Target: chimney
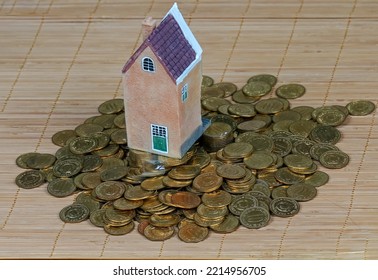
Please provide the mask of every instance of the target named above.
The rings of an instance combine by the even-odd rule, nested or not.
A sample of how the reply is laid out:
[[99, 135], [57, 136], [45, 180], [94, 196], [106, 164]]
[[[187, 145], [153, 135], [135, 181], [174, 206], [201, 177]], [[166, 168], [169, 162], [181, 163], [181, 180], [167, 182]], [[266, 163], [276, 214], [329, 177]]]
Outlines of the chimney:
[[155, 28], [157, 24], [157, 21], [151, 17], [149, 16], [143, 20], [142, 25], [143, 41], [147, 39], [147, 38]]

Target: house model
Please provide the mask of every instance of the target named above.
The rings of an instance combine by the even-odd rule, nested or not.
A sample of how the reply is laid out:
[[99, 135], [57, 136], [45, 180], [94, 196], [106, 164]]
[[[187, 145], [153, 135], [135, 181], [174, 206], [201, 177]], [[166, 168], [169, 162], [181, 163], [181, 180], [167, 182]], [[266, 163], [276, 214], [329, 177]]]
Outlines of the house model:
[[181, 158], [199, 138], [204, 130], [201, 118], [201, 98], [202, 64], [201, 59], [202, 49], [185, 21], [176, 4], [175, 3], [159, 24], [149, 16], [142, 22], [143, 42], [122, 68], [123, 79], [127, 140], [129, 148], [176, 158]]

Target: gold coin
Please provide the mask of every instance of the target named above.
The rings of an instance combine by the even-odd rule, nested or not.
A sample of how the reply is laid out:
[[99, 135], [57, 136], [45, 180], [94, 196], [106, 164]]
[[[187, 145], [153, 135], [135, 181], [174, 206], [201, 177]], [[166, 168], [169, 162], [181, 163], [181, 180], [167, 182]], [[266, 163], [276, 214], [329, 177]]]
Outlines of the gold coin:
[[256, 112], [253, 105], [251, 104], [230, 104], [227, 109], [230, 114], [242, 117], [249, 118], [254, 117], [256, 114]]
[[282, 98], [289, 99], [293, 99], [301, 97], [305, 92], [306, 90], [304, 86], [299, 84], [286, 84], [281, 86], [276, 89], [276, 95]]
[[284, 163], [289, 167], [291, 167], [297, 169], [307, 169], [311, 167], [313, 163], [313, 161], [308, 157], [303, 155], [297, 154], [290, 154], [285, 157], [284, 158]]
[[330, 150], [334, 150], [335, 151], [339, 150], [336, 146], [329, 144], [319, 143], [315, 143], [310, 149], [310, 153], [311, 157], [315, 160], [319, 160], [320, 156], [325, 152]]
[[221, 82], [213, 84], [213, 87], [219, 88], [223, 90], [225, 94], [224, 95], [225, 98], [229, 97], [237, 91], [237, 86], [234, 84], [230, 82]]
[[227, 206], [213, 207], [208, 206], [204, 204], [200, 204], [197, 208], [197, 213], [202, 217], [207, 219], [211, 219], [211, 220], [220, 218], [225, 216], [228, 214], [228, 210]]
[[231, 104], [230, 101], [227, 100], [223, 98], [217, 97], [210, 97], [203, 100], [202, 99], [202, 104], [203, 108], [207, 110], [216, 112], [217, 111], [219, 106], [227, 104]]
[[193, 180], [189, 179], [190, 180], [177, 180], [173, 179], [168, 176], [163, 176], [162, 182], [165, 188], [166, 187], [175, 188], [179, 188], [186, 187], [191, 185]]
[[84, 186], [88, 189], [93, 189], [98, 186], [98, 185], [102, 183], [102, 181], [100, 177], [100, 173], [92, 172], [94, 173], [87, 173], [83, 176], [81, 181]]
[[197, 195], [193, 193], [185, 191], [178, 191], [180, 192], [173, 193], [171, 196], [171, 200], [172, 206], [179, 207], [177, 208], [189, 209], [196, 208], [201, 202], [201, 198]]
[[109, 135], [104, 132], [98, 132], [91, 134], [89, 137], [94, 139], [95, 140], [97, 144], [94, 150], [100, 150], [105, 148], [109, 144], [110, 140], [110, 135]]
[[24, 169], [29, 169], [29, 167], [26, 162], [29, 157], [34, 157], [39, 153], [33, 152], [29, 153], [27, 153], [21, 154], [21, 155], [17, 157], [16, 162], [17, 166]]
[[240, 215], [240, 223], [245, 227], [249, 229], [257, 229], [265, 226], [269, 223], [270, 217], [270, 212], [265, 209], [261, 207], [251, 207], [244, 210], [243, 211]]
[[286, 137], [272, 137], [273, 145], [274, 147], [272, 152], [282, 157], [286, 156], [287, 155], [292, 151], [292, 146], [293, 148], [292, 142]]
[[68, 223], [78, 223], [83, 221], [87, 219], [88, 218], [90, 213], [88, 208], [84, 205], [79, 203], [74, 203], [74, 204], [66, 206], [60, 211], [59, 216], [62, 221]]
[[274, 215], [280, 217], [290, 217], [295, 215], [299, 212], [300, 208], [300, 204], [294, 199], [285, 197], [282, 197], [278, 198], [274, 198], [270, 204], [270, 209], [273, 214]]
[[220, 207], [229, 205], [231, 202], [232, 197], [231, 196], [229, 193], [223, 190], [216, 190], [216, 191], [205, 193], [202, 195], [201, 199], [203, 204], [208, 206], [211, 207]]
[[312, 117], [312, 113], [314, 110], [314, 108], [310, 106], [304, 105], [302, 106], [298, 106], [291, 109], [293, 111], [295, 111], [301, 114], [301, 119], [304, 120], [310, 120]]
[[264, 81], [250, 81], [252, 82], [248, 82], [245, 86], [243, 86], [242, 90], [245, 95], [251, 97], [261, 97], [268, 94], [271, 90], [272, 89], [271, 85]]
[[74, 183], [73, 179], [69, 178], [59, 178], [55, 179], [48, 183], [47, 190], [52, 196], [59, 197], [66, 197], [74, 193], [76, 189], [76, 185]]
[[246, 173], [246, 170], [242, 167], [238, 165], [232, 164], [225, 164], [220, 166], [219, 166], [216, 171], [217, 174], [222, 177], [228, 179], [239, 179], [244, 177]]
[[72, 139], [77, 137], [76, 132], [73, 130], [63, 130], [55, 133], [52, 137], [52, 142], [56, 145], [62, 147], [64, 147], [66, 144], [68, 140]]
[[316, 120], [319, 124], [326, 125], [337, 126], [342, 124], [345, 120], [347, 115], [346, 115], [341, 111], [335, 107], [331, 107], [330, 109], [321, 110], [317, 115]]
[[165, 186], [163, 183], [164, 176], [159, 176], [155, 177], [149, 178], [145, 180], [141, 183], [141, 187], [146, 190], [153, 191], [153, 190], [157, 190], [165, 188]]
[[44, 153], [33, 153], [26, 156], [25, 161], [25, 162], [28, 167], [28, 168], [35, 169], [45, 169], [52, 166], [55, 162], [56, 161], [56, 157], [50, 154]]
[[289, 131], [296, 135], [299, 135], [304, 137], [308, 137], [308, 136], [311, 132], [317, 125], [316, 123], [310, 120], [299, 120], [291, 123], [289, 127]]
[[207, 192], [211, 192], [216, 190], [221, 186], [223, 182], [223, 178], [222, 177], [217, 175], [217, 173], [203, 173], [199, 175], [193, 180], [193, 186], [197, 191], [206, 193]]
[[86, 192], [82, 192], [75, 198], [75, 202], [78, 203], [80, 203], [84, 205], [89, 209], [90, 213], [91, 213], [101, 208], [101, 203], [97, 200], [93, 198], [91, 192], [88, 192], [84, 191]]
[[289, 170], [290, 169], [286, 167], [282, 167], [275, 172], [275, 178], [279, 181], [284, 184], [293, 184], [301, 182], [305, 179], [305, 176], [300, 174], [297, 174]]
[[287, 197], [287, 191], [286, 191], [288, 187], [289, 186], [280, 186], [273, 188], [273, 189], [271, 193], [272, 198], [274, 199], [280, 197]]
[[224, 156], [232, 158], [243, 158], [247, 157], [251, 155], [253, 151], [253, 147], [252, 144], [240, 142], [238, 143], [233, 143], [228, 144], [224, 147], [223, 152]]
[[127, 143], [127, 139], [126, 130], [124, 129], [116, 129], [110, 136], [111, 139], [114, 143], [119, 144], [125, 144]]
[[94, 155], [86, 155], [83, 157], [82, 168], [81, 172], [89, 172], [94, 171], [101, 167], [103, 161], [100, 156]]
[[90, 123], [83, 123], [85, 124], [81, 124], [75, 128], [75, 130], [76, 134], [80, 137], [88, 137], [92, 134], [103, 131], [104, 128], [101, 126], [96, 124]]
[[317, 194], [317, 190], [314, 186], [306, 184], [307, 183], [300, 183], [289, 186], [287, 189], [287, 193], [288, 197], [295, 199], [295, 200], [300, 202], [312, 200], [316, 195]]
[[359, 100], [357, 101], [353, 101], [348, 103], [346, 106], [350, 115], [359, 116], [363, 116], [367, 115], [371, 113], [375, 110], [375, 105], [373, 102], [366, 100]]
[[152, 241], [162, 241], [166, 240], [170, 238], [174, 235], [175, 232], [174, 227], [156, 227], [150, 224], [146, 226], [143, 233], [146, 238]]
[[132, 210], [120, 210], [112, 208], [108, 208], [105, 212], [105, 216], [104, 216], [110, 223], [110, 225], [118, 225], [122, 226], [129, 223], [134, 218], [136, 214], [135, 210], [131, 209]]
[[133, 200], [139, 200], [147, 198], [154, 196], [155, 192], [153, 191], [143, 189], [140, 185], [136, 185], [138, 186], [132, 186], [127, 189], [126, 190], [124, 195], [126, 199]]
[[123, 109], [124, 111], [124, 100], [122, 99], [111, 99], [113, 100], [108, 100], [99, 105], [98, 110], [101, 114], [113, 114], [121, 112]]
[[229, 205], [229, 209], [232, 214], [239, 216], [244, 210], [252, 207], [256, 207], [258, 205], [258, 201], [256, 197], [250, 196], [246, 196], [242, 195], [244, 196], [239, 196], [232, 200], [231, 204]]
[[53, 173], [56, 177], [67, 178], [75, 176], [77, 174], [81, 171], [82, 167], [82, 162], [79, 160], [75, 158], [67, 158], [69, 159], [62, 160], [58, 160], [55, 164], [53, 168]]
[[238, 228], [240, 224], [239, 219], [235, 216], [231, 214], [228, 214], [222, 222], [218, 224], [212, 225], [210, 227], [213, 231], [218, 233], [222, 233], [224, 234], [233, 232], [238, 229]]
[[149, 222], [152, 226], [161, 227], [169, 227], [177, 225], [180, 221], [181, 219], [179, 215], [169, 213], [171, 214], [154, 214], [149, 218]]
[[319, 125], [312, 130], [310, 134], [310, 138], [314, 141], [318, 143], [323, 143], [336, 145], [335, 144], [340, 140], [341, 136], [341, 132], [336, 128], [331, 126], [323, 125]]
[[38, 170], [29, 170], [21, 173], [16, 177], [15, 181], [16, 183], [20, 188], [29, 189], [35, 188], [40, 186], [45, 183], [45, 178], [43, 172], [42, 172]]
[[279, 99], [275, 98], [271, 98], [269, 99], [265, 99], [258, 101], [255, 105], [255, 110], [260, 113], [263, 114], [274, 114], [284, 110], [285, 108], [285, 104]]
[[253, 148], [253, 151], [263, 151], [270, 152], [273, 150], [274, 146], [273, 140], [268, 136], [264, 135], [255, 135], [250, 137], [250, 141], [248, 143], [252, 144]]
[[135, 225], [133, 221], [132, 221], [127, 224], [122, 226], [118, 226], [104, 225], [104, 231], [109, 234], [112, 235], [124, 235], [129, 233], [134, 229]]
[[96, 148], [98, 143], [95, 138], [85, 137], [77, 137], [70, 142], [69, 147], [71, 152], [75, 154], [83, 154], [91, 152], [95, 150]]
[[237, 126], [237, 130], [242, 133], [245, 132], [258, 132], [265, 128], [266, 128], [267, 125], [265, 121], [261, 120], [253, 119], [251, 120], [245, 121], [238, 124]]
[[120, 113], [122, 114], [118, 114], [114, 119], [114, 121], [113, 121], [115, 126], [119, 128], [125, 129], [126, 128], [125, 117], [125, 113]]
[[116, 116], [115, 114], [111, 114], [107, 115], [103, 115], [97, 116], [92, 120], [92, 124], [96, 124], [101, 126], [102, 128], [107, 129], [112, 128], [114, 125], [114, 120]]
[[225, 95], [225, 91], [221, 88], [215, 87], [211, 86], [213, 87], [206, 87], [201, 90], [201, 99], [204, 99], [212, 97], [223, 98]]
[[223, 216], [219, 217], [215, 219], [209, 219], [205, 217], [201, 216], [198, 212], [194, 214], [194, 220], [197, 225], [204, 227], [209, 227], [209, 226], [221, 223], [226, 218]]
[[201, 85], [204, 87], [208, 87], [212, 86], [214, 82], [213, 78], [209, 77], [211, 76], [203, 75], [202, 77], [202, 81]]
[[109, 144], [109, 145], [105, 147], [102, 149], [93, 151], [93, 153], [101, 157], [108, 157], [114, 155], [118, 152], [120, 148], [118, 144]]
[[179, 228], [178, 235], [179, 239], [187, 243], [197, 243], [202, 241], [206, 239], [209, 233], [209, 232], [208, 228], [200, 226], [194, 223], [187, 223]]
[[95, 193], [98, 198], [106, 201], [115, 200], [123, 196], [124, 193], [126, 188], [124, 183], [116, 181], [107, 181], [97, 185], [94, 189]]
[[331, 169], [337, 169], [345, 167], [349, 162], [349, 156], [345, 153], [341, 151], [335, 151], [331, 150], [322, 154], [319, 159], [320, 163], [325, 167]]
[[93, 211], [90, 215], [90, 222], [94, 225], [98, 227], [104, 227], [106, 224], [103, 217], [105, 213], [106, 210], [102, 209], [100, 209]]
[[301, 119], [301, 114], [295, 111], [291, 110], [285, 110], [287, 111], [282, 111], [275, 114], [274, 114], [272, 118], [273, 122], [277, 122], [286, 120], [297, 121]]
[[123, 197], [120, 198], [114, 201], [113, 205], [115, 209], [120, 210], [129, 210], [136, 209], [139, 207], [143, 205], [143, 200], [129, 200]]
[[168, 172], [168, 176], [173, 179], [180, 180], [188, 180], [193, 179], [200, 173], [200, 169], [199, 166], [193, 165], [183, 165], [175, 167]]
[[311, 185], [315, 187], [319, 187], [325, 184], [329, 181], [329, 175], [326, 173], [322, 171], [317, 171], [311, 175], [307, 177], [306, 177], [304, 182], [309, 185]]
[[274, 87], [275, 86], [277, 82], [277, 78], [274, 76], [270, 74], [257, 74], [259, 75], [255, 75], [248, 79], [247, 83], [258, 81], [261, 81], [267, 83], [272, 87]]
[[248, 96], [244, 94], [242, 90], [237, 90], [232, 96], [232, 100], [237, 103], [244, 104], [249, 104], [257, 102], [261, 97], [259, 96]]
[[259, 170], [267, 168], [273, 164], [274, 162], [274, 158], [269, 154], [264, 152], [260, 152], [258, 153], [254, 153], [250, 156], [244, 159], [244, 162], [247, 167], [251, 169], [254, 169]]
[[113, 166], [101, 171], [100, 176], [101, 180], [104, 181], [115, 181], [120, 179], [126, 176], [128, 172], [129, 168], [124, 166]]

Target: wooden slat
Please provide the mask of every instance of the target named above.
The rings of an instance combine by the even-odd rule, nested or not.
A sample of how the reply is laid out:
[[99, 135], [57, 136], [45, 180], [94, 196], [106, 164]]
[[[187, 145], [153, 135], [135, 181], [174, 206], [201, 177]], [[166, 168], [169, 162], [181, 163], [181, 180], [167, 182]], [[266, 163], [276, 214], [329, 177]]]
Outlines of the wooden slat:
[[[377, 117], [375, 113], [364, 117], [351, 117], [340, 129], [343, 134], [339, 147], [351, 156], [350, 164], [342, 170], [328, 170], [330, 182], [321, 188], [316, 199], [303, 204], [300, 213], [294, 217], [286, 219], [274, 217], [269, 226], [258, 230], [248, 230], [244, 228], [227, 235], [212, 233], [208, 239], [198, 244], [185, 244], [176, 237], [164, 242], [149, 242], [136, 232], [121, 237], [109, 236], [101, 229], [93, 227], [89, 222], [78, 224], [63, 224], [58, 217], [59, 210], [72, 202], [74, 197], [59, 199], [49, 196], [45, 187], [30, 190], [18, 189], [13, 180], [22, 170], [15, 165], [15, 159], [21, 153], [33, 151], [54, 153], [58, 148], [51, 143], [51, 135], [60, 130], [73, 128], [90, 116], [97, 114], [97, 106], [105, 100], [122, 96], [120, 69], [124, 63], [140, 43], [140, 21], [147, 15], [161, 18], [170, 7], [172, 1], [100, 1], [96, 0], [70, 1], [13, 1], [1, 0], [0, 7], [0, 149], [2, 158], [0, 173], [0, 258], [57, 258], [166, 259], [218, 258], [225, 259], [378, 259], [378, 196], [376, 164], [378, 159], [378, 146]], [[306, 86], [307, 92], [303, 97], [292, 102], [293, 106], [305, 104], [315, 106], [338, 104], [345, 105], [354, 99], [370, 99], [377, 105], [378, 22], [376, 12], [378, 5], [377, 1], [359, 0], [338, 1], [258, 0], [215, 1], [194, 0], [177, 3], [204, 50], [203, 72], [218, 81], [229, 81], [241, 86], [252, 74], [267, 73], [278, 75], [279, 84], [298, 81]]]

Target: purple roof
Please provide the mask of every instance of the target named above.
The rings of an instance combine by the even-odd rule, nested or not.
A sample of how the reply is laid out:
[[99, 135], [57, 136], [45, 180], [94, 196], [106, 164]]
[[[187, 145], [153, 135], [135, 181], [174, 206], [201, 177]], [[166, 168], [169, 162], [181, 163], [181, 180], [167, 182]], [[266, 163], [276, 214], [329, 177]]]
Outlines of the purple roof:
[[195, 59], [196, 55], [195, 51], [185, 37], [179, 25], [171, 14], [168, 14], [136, 51], [125, 64], [121, 73], [125, 73], [131, 66], [146, 47], [149, 46], [158, 57], [170, 76], [175, 81]]

